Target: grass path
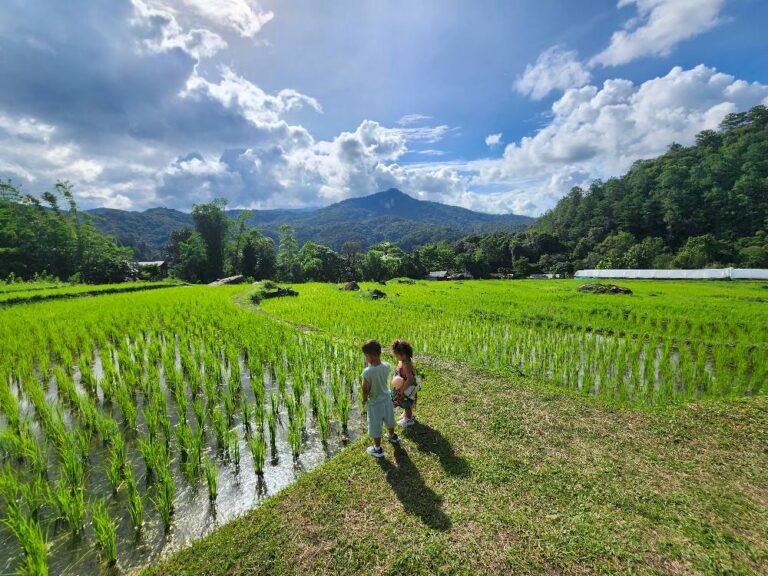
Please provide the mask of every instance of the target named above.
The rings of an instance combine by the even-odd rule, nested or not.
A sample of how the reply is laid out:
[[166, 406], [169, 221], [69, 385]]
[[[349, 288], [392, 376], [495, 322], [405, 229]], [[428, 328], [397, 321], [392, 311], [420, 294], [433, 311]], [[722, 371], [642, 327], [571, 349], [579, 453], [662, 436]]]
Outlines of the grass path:
[[420, 423], [404, 432], [401, 447], [385, 446], [386, 458], [378, 462], [364, 453], [365, 440], [358, 442], [249, 513], [145, 571], [145, 575], [174, 574], [540, 574], [656, 574], [768, 574], [768, 399], [713, 401], [652, 411], [622, 408], [515, 376], [486, 372], [434, 358], [418, 358], [426, 382], [417, 412]]

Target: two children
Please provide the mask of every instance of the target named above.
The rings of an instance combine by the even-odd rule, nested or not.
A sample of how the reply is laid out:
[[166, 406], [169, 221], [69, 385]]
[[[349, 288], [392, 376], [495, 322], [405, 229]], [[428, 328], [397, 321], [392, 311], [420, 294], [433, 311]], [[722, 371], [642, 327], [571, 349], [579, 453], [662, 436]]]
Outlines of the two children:
[[388, 391], [388, 382], [391, 366], [387, 363], [381, 361], [381, 344], [375, 340], [369, 340], [363, 345], [362, 350], [365, 357], [366, 367], [362, 374], [363, 384], [362, 388], [363, 400], [367, 405], [368, 431], [375, 444], [367, 449], [368, 453], [378, 459], [384, 456], [381, 444], [383, 424], [388, 428], [388, 439], [393, 445], [401, 441], [395, 432], [394, 406], [402, 406], [406, 411], [398, 424], [404, 427], [414, 424], [413, 405], [416, 399], [416, 382], [411, 360], [413, 353], [410, 344], [404, 340], [397, 340], [393, 343], [392, 350], [399, 362], [395, 376], [392, 380], [392, 391]]

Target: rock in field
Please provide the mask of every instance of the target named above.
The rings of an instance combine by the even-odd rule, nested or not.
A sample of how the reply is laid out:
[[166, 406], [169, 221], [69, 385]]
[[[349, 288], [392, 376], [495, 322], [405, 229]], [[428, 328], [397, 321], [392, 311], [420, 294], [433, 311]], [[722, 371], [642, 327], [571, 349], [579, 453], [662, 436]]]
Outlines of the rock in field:
[[597, 294], [632, 294], [632, 291], [628, 288], [610, 284], [583, 284], [578, 289], [579, 291]]

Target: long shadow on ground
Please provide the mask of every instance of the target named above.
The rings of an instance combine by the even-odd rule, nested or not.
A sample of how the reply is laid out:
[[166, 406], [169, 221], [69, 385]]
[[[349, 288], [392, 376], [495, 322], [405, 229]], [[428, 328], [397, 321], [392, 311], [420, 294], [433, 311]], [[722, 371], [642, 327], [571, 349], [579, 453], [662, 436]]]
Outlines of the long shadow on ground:
[[414, 464], [403, 447], [398, 444], [394, 446], [395, 464], [384, 458], [377, 460], [386, 475], [386, 479], [403, 506], [406, 512], [418, 516], [424, 524], [435, 530], [446, 531], [450, 529], [451, 525], [450, 519], [442, 509], [442, 497], [427, 486], [418, 469]]
[[470, 469], [466, 460], [456, 455], [451, 445], [445, 437], [436, 430], [427, 425], [417, 421], [410, 427], [406, 429], [405, 434], [409, 440], [413, 441], [420, 452], [424, 452], [431, 453], [437, 456], [445, 472], [450, 475], [463, 477], [469, 475]]

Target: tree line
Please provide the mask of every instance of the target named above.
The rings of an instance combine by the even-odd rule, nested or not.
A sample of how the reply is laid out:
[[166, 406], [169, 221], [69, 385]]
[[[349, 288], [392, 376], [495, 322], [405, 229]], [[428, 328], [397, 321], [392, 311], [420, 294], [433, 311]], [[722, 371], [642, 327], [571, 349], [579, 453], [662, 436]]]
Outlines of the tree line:
[[52, 191], [47, 191], [38, 196], [22, 193], [20, 189], [9, 182], [0, 182], [0, 278], [11, 279], [17, 278], [26, 279], [42, 276], [51, 276], [72, 282], [101, 283], [121, 282], [131, 277], [132, 271], [132, 254], [130, 249], [119, 247], [114, 239], [95, 228], [89, 215], [79, 212], [69, 182], [58, 182]]
[[[236, 273], [255, 280], [272, 279], [287, 282], [317, 281], [382, 280], [402, 276], [419, 278], [434, 270], [468, 272], [477, 278], [499, 273], [523, 276], [538, 272], [568, 275], [580, 268], [641, 268], [768, 267], [768, 108], [759, 105], [749, 111], [727, 115], [717, 131], [707, 130], [697, 134], [695, 144], [687, 148], [673, 143], [665, 154], [655, 159], [637, 161], [624, 177], [594, 182], [586, 189], [576, 187], [531, 227], [522, 232], [497, 232], [467, 236], [457, 241], [430, 242], [407, 251], [393, 243], [379, 242], [362, 251], [361, 242], [347, 241], [338, 252], [310, 240], [299, 246], [291, 225], [281, 225], [277, 242], [247, 224], [250, 214], [244, 210], [234, 221], [226, 215], [224, 199], [194, 206], [192, 213], [194, 227], [175, 230], [164, 250], [172, 274], [189, 282], [206, 282]], [[117, 245], [116, 240], [94, 228], [90, 216], [78, 210], [69, 183], [59, 181], [53, 190], [38, 197], [24, 193], [9, 183], [0, 183], [0, 277], [11, 275], [27, 278], [44, 272], [69, 281], [113, 282], [135, 277], [130, 250]]]

